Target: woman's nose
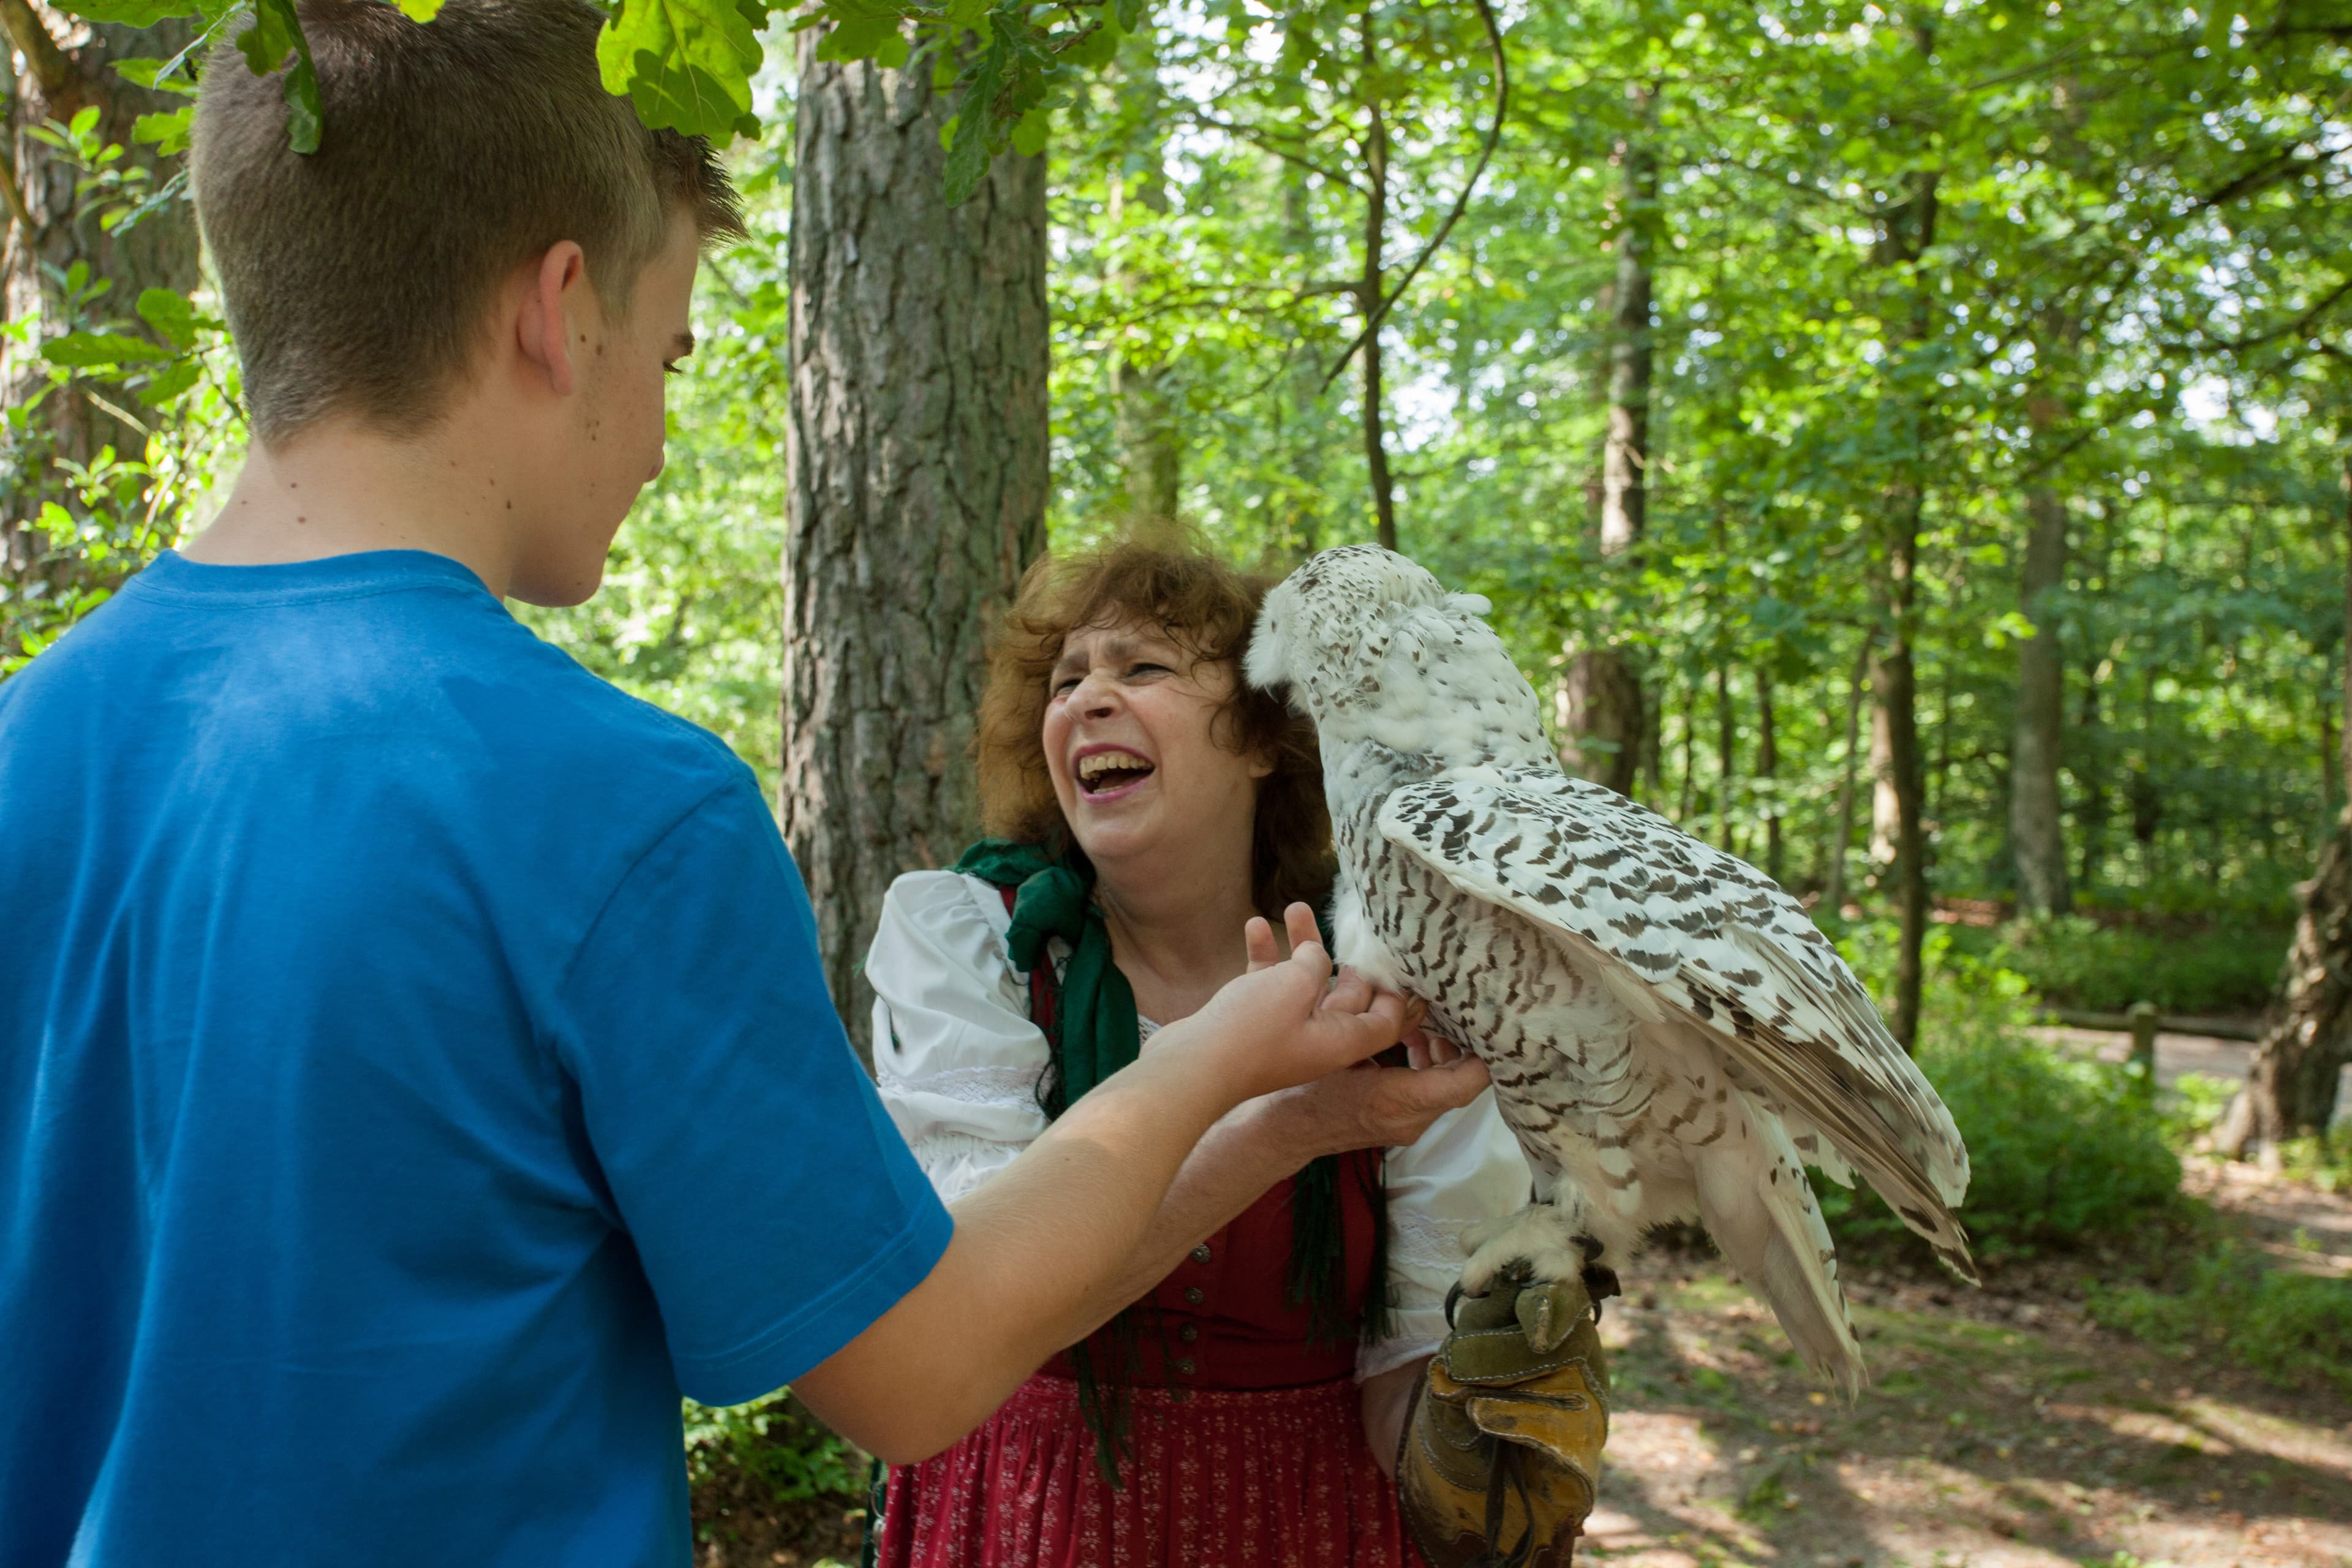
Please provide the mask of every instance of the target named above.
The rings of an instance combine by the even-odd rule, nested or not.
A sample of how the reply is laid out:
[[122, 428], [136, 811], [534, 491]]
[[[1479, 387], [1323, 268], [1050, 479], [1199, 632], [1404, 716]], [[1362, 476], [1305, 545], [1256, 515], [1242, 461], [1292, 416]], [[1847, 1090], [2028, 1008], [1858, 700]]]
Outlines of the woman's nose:
[[1070, 704], [1075, 711], [1089, 717], [1100, 717], [1113, 710], [1117, 704], [1117, 686], [1106, 671], [1089, 671], [1072, 693]]

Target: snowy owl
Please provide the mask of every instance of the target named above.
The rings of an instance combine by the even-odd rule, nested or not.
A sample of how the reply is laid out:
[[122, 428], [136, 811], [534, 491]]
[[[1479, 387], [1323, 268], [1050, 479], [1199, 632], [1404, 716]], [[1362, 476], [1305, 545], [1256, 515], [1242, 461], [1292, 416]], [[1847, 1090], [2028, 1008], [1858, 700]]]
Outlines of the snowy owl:
[[1484, 618], [1485, 599], [1449, 593], [1415, 563], [1374, 546], [1322, 552], [1269, 593], [1245, 658], [1251, 683], [1287, 694], [1318, 724], [1339, 864], [1333, 934], [1334, 957], [1427, 1004], [1435, 1027], [1481, 1058], [1548, 1199], [1475, 1236], [1460, 1288], [1482, 1295], [1506, 1266], [1523, 1262], [1542, 1283], [1621, 1262], [1652, 1226], [1696, 1216], [1741, 1275], [1762, 1291], [1802, 1357], [1850, 1395], [1864, 1380], [1864, 1362], [1805, 1163], [1850, 1186], [1856, 1170], [1958, 1274], [1976, 1278], [1956, 1208], [1969, 1184], [1968, 1154], [1948, 1110], [1883, 1025], [1864, 987], [1796, 902], [1759, 872], [1603, 787], [1564, 774], [1544, 737], [1537, 697]]

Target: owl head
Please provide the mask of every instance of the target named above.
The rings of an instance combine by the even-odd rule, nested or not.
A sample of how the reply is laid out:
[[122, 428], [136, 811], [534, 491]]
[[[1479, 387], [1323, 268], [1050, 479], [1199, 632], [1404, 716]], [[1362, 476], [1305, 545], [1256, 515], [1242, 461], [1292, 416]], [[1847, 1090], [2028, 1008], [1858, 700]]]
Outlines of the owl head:
[[1424, 647], [1434, 637], [1455, 644], [1468, 631], [1492, 640], [1481, 618], [1491, 606], [1481, 595], [1447, 593], [1429, 572], [1401, 554], [1368, 544], [1322, 551], [1267, 594], [1244, 661], [1248, 680], [1264, 690], [1288, 688], [1294, 702], [1328, 731], [1355, 713], [1394, 708], [1398, 679], [1412, 671], [1391, 669], [1393, 654]]

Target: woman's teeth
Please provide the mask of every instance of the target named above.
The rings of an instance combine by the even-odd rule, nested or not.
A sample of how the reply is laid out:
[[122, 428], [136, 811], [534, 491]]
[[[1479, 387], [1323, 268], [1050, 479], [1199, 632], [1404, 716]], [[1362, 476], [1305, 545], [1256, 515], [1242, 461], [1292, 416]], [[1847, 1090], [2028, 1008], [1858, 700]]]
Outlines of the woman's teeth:
[[1155, 769], [1150, 762], [1133, 753], [1121, 751], [1108, 751], [1091, 754], [1080, 760], [1076, 768], [1078, 782], [1088, 794], [1101, 794], [1122, 787], [1150, 774]]

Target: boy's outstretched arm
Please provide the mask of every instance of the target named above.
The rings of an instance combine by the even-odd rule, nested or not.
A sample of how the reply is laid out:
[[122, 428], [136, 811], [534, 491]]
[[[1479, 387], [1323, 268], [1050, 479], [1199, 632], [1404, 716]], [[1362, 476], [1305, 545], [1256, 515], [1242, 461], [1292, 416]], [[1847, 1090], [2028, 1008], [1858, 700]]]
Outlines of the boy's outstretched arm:
[[849, 1344], [794, 1382], [794, 1391], [822, 1418], [857, 1445], [891, 1462], [911, 1462], [940, 1450], [980, 1424], [1042, 1363], [1115, 1314], [1132, 1296], [1130, 1265], [1178, 1172], [1205, 1132], [1237, 1104], [1343, 1069], [1396, 1042], [1404, 1027], [1404, 1003], [1348, 975], [1327, 994], [1330, 961], [1319, 944], [1300, 944], [1287, 960], [1228, 984], [1199, 1014], [1164, 1027], [1146, 1055], [1087, 1094], [1005, 1169], [956, 1205], [953, 1240], [928, 1277]]

